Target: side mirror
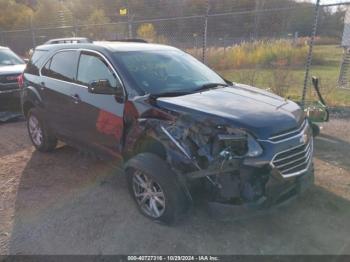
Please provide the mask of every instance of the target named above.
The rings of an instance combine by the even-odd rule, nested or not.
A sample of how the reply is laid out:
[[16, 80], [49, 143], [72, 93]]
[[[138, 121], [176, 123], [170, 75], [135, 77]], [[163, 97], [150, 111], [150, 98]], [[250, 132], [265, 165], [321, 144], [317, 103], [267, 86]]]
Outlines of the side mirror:
[[30, 59], [26, 58], [24, 58], [23, 60], [27, 65], [29, 63]]
[[91, 93], [96, 94], [110, 95], [114, 95], [120, 98], [123, 98], [124, 96], [123, 90], [121, 86], [117, 87], [112, 87], [109, 80], [105, 79], [102, 80], [92, 81], [88, 87], [88, 91]]

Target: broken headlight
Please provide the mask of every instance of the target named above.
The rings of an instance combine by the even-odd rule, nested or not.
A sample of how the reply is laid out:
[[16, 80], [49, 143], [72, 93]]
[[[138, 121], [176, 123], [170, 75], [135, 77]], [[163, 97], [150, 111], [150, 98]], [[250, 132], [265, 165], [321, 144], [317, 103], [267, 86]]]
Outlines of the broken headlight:
[[261, 147], [254, 137], [247, 133], [241, 130], [235, 134], [222, 134], [218, 135], [218, 139], [223, 144], [221, 147], [225, 148], [225, 152], [229, 151], [233, 153], [235, 156], [242, 157], [248, 156], [249, 157], [256, 157], [262, 154], [263, 151]]
[[247, 156], [250, 157], [256, 157], [262, 154], [263, 153], [263, 149], [262, 148], [255, 138], [249, 134], [248, 133], [247, 139], [248, 145], [248, 149]]
[[218, 136], [219, 148], [217, 149], [224, 150], [219, 154], [221, 155], [223, 154], [227, 156], [231, 153], [231, 157], [242, 157], [246, 155], [248, 151], [247, 135], [240, 131], [233, 134], [219, 134]]
[[179, 120], [176, 124], [163, 123], [165, 127], [163, 127], [171, 138], [177, 142], [186, 152], [190, 154], [199, 161], [202, 160], [203, 165], [216, 159], [224, 157], [225, 159], [229, 159], [247, 157], [256, 157], [262, 154], [263, 150], [255, 138], [244, 130], [236, 128], [221, 126], [213, 127], [206, 125], [196, 125], [192, 123], [185, 124]]

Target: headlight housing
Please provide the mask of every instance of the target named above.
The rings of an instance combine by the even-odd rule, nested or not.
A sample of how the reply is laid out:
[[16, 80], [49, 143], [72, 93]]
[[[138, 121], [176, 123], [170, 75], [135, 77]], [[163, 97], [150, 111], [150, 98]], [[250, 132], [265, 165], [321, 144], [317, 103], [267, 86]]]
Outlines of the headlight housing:
[[220, 148], [225, 148], [225, 151], [229, 151], [233, 153], [234, 156], [239, 157], [257, 157], [263, 153], [263, 149], [254, 137], [245, 131], [240, 129], [235, 129], [229, 128], [229, 134], [222, 134], [218, 135], [218, 140], [224, 143]]
[[259, 156], [263, 153], [263, 149], [262, 148], [258, 142], [254, 137], [249, 134], [248, 135], [247, 137], [248, 141], [248, 151], [247, 156], [250, 157], [255, 157]]
[[174, 123], [163, 122], [162, 124], [170, 136], [184, 147], [187, 151], [192, 153], [197, 158], [205, 155], [210, 161], [220, 156], [225, 155], [231, 158], [256, 157], [263, 153], [263, 149], [255, 138], [243, 129], [219, 125], [215, 126], [206, 125], [202, 123], [196, 125], [192, 123], [188, 124], [184, 124], [181, 120]]

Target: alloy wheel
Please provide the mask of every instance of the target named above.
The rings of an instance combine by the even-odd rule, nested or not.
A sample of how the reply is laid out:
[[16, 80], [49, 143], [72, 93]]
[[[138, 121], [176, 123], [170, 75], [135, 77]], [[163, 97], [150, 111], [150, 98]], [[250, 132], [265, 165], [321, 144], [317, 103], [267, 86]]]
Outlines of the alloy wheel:
[[36, 146], [41, 146], [43, 142], [43, 132], [38, 119], [33, 115], [31, 115], [28, 120], [28, 126], [29, 132], [33, 142]]
[[132, 182], [133, 186], [133, 192], [137, 202], [139, 206], [143, 212], [151, 217], [156, 218], [162, 216], [165, 210], [165, 206], [166, 202], [164, 193], [160, 185], [156, 182], [151, 179], [145, 174], [142, 171], [138, 170], [134, 173]]

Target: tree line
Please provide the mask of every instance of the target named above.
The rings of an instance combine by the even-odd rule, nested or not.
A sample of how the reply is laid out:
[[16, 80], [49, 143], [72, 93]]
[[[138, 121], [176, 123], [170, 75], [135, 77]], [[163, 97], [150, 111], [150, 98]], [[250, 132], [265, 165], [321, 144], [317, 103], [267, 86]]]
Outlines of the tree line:
[[[0, 27], [2, 31], [35, 27], [55, 27], [71, 25], [103, 24], [117, 22], [137, 21], [147, 19], [205, 15], [208, 11], [209, 15], [221, 13], [234, 13], [233, 15], [221, 16], [214, 16], [209, 18], [208, 30], [212, 37], [248, 37], [253, 35], [257, 37], [278, 37], [297, 33], [300, 36], [309, 36], [313, 21], [314, 3], [289, 0], [209, 0], [209, 9], [206, 0], [96, 0], [92, 1], [80, 0], [0, 0]], [[322, 8], [320, 14], [318, 35], [338, 38], [342, 35], [343, 21], [345, 10], [343, 6], [338, 8]], [[152, 23], [156, 31], [167, 37], [171, 34], [194, 36], [202, 33], [202, 20], [183, 20], [179, 19], [161, 23]], [[129, 13], [125, 16], [120, 16], [119, 9], [127, 9]], [[139, 25], [132, 27], [136, 34]], [[266, 12], [262, 10], [271, 10]]]

